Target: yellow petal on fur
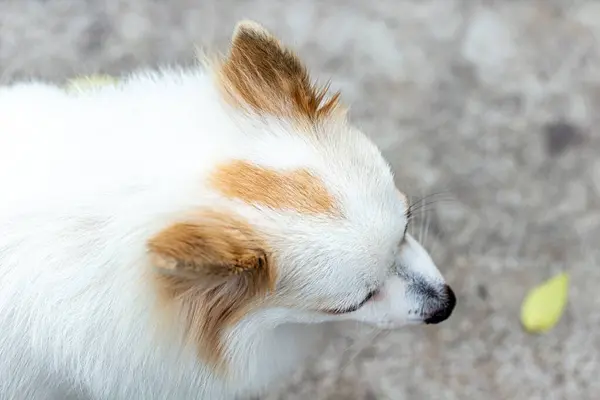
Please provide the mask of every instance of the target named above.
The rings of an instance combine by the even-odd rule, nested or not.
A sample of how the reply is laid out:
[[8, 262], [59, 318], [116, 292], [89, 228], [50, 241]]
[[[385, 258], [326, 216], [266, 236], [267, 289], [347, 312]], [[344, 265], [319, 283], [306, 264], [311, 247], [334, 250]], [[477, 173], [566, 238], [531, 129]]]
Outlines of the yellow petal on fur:
[[553, 328], [560, 319], [564, 311], [567, 301], [569, 281], [569, 275], [563, 272], [546, 281], [538, 286], [530, 290], [523, 302], [521, 310], [521, 322], [527, 332], [534, 333], [543, 333], [548, 331]]
[[118, 80], [116, 78], [109, 75], [99, 74], [84, 76], [72, 79], [68, 81], [66, 86], [66, 90], [70, 92], [82, 92], [98, 87], [117, 84]]

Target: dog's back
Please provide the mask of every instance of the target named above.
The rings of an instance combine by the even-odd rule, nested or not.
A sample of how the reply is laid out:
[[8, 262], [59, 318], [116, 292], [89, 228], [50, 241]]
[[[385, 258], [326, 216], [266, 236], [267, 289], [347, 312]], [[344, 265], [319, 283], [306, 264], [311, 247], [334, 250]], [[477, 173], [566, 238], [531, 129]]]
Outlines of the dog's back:
[[[155, 295], [143, 283], [147, 278], [141, 264], [146, 252], [145, 241], [161, 223], [160, 216], [186, 207], [185, 184], [202, 166], [203, 153], [219, 141], [209, 139], [188, 120], [190, 115], [204, 119], [205, 126], [211, 125], [211, 109], [202, 109], [203, 101], [210, 102], [207, 90], [194, 91], [199, 109], [185, 109], [185, 102], [170, 105], [165, 96], [185, 97], [187, 92], [207, 84], [207, 78], [192, 72], [171, 71], [156, 79], [144, 73], [133, 77], [118, 90], [107, 87], [84, 93], [67, 93], [61, 88], [34, 83], [0, 88], [0, 186], [3, 194], [0, 205], [0, 398], [51, 398], [54, 391], [59, 399], [73, 387], [92, 388], [95, 397], [110, 398], [186, 398], [208, 389], [193, 353], [187, 365], [177, 349], [169, 348], [170, 340], [159, 340], [159, 327], [149, 314]], [[181, 393], [162, 393], [159, 382], [180, 380], [187, 375], [196, 385], [181, 385]], [[173, 127], [173, 122], [186, 117], [188, 123]], [[190, 127], [194, 126], [194, 139], [190, 138]], [[133, 119], [137, 125], [126, 129]]]

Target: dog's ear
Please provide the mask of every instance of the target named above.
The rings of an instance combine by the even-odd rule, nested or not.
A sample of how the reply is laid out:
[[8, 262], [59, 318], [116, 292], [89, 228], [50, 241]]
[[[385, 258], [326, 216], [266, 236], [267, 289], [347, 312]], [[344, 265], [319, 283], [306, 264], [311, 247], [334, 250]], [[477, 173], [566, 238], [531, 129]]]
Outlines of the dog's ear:
[[178, 308], [184, 318], [187, 337], [198, 345], [201, 355], [209, 362], [221, 365], [223, 352], [222, 335], [223, 331], [241, 317], [267, 294], [274, 289], [276, 277], [275, 269], [265, 243], [250, 225], [241, 219], [223, 213], [205, 212], [193, 221], [176, 223], [160, 232], [148, 242], [148, 247], [152, 262], [157, 271], [156, 276], [162, 300]]
[[262, 26], [255, 22], [246, 20], [238, 23], [233, 34], [230, 54], [220, 68], [220, 82], [229, 100], [244, 107], [248, 107], [260, 114], [269, 114], [282, 117], [307, 118], [313, 121], [330, 113], [337, 107], [339, 94], [335, 94], [326, 100], [327, 87], [318, 88], [312, 83], [307, 70], [297, 56]]

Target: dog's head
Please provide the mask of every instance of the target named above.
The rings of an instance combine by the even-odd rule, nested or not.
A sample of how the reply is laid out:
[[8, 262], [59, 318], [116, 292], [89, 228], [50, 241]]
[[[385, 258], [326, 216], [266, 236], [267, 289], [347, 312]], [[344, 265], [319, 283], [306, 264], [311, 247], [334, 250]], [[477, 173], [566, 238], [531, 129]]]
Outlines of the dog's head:
[[438, 323], [449, 317], [455, 305], [455, 297], [424, 248], [407, 232], [411, 209], [406, 196], [396, 188], [390, 167], [374, 144], [361, 132], [349, 124], [337, 94], [331, 95], [315, 86], [297, 56], [259, 25], [252, 22], [241, 22], [234, 32], [230, 54], [222, 61], [211, 66], [223, 108], [241, 132], [239, 150], [223, 150], [229, 155], [213, 166], [205, 180], [205, 190], [216, 200], [190, 217], [167, 227], [150, 240], [149, 249], [158, 270], [157, 278], [162, 296], [182, 311], [188, 334], [199, 343], [203, 356], [217, 360], [222, 350], [222, 335], [240, 321], [255, 316], [276, 315], [276, 323], [315, 323], [340, 320], [357, 320], [383, 328], [394, 328], [413, 323]]

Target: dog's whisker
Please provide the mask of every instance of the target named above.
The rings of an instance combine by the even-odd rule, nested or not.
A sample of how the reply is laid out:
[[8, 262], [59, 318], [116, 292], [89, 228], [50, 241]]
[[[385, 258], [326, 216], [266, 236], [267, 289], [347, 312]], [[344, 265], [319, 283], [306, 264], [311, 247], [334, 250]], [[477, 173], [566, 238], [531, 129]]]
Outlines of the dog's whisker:
[[422, 218], [422, 215], [419, 215], [418, 220], [418, 224], [415, 225], [417, 225], [418, 235], [416, 238], [420, 244], [423, 240], [424, 224], [424, 218]]
[[411, 202], [417, 202], [433, 197], [452, 193], [449, 191], [440, 191], [438, 192], [434, 192], [429, 194], [423, 195], [419, 197], [416, 197], [416, 200], [413, 200], [413, 198], [411, 195]]
[[452, 199], [432, 199], [432, 200], [425, 202], [421, 202], [415, 205], [411, 205], [410, 209], [411, 213], [413, 213], [425, 207], [435, 204], [443, 202], [453, 202], [456, 200]]
[[416, 219], [421, 219], [428, 212], [437, 208], [435, 204], [430, 204], [428, 205], [420, 208], [414, 211], [411, 215], [408, 221], [412, 221]]
[[419, 241], [423, 247], [425, 244], [425, 240], [427, 240], [427, 234], [426, 236], [427, 230], [427, 218], [423, 216], [427, 215], [427, 210], [423, 210], [420, 212], [421, 216], [421, 240], [419, 240]]
[[428, 195], [423, 196], [415, 200], [412, 198], [408, 199], [410, 200], [411, 207], [417, 206], [421, 203], [428, 200], [435, 199], [437, 199], [444, 198], [440, 196], [447, 195], [448, 195], [447, 199], [454, 199], [454, 198], [449, 191], [441, 191], [443, 192], [438, 192], [432, 193]]
[[424, 246], [426, 246], [427, 238], [428, 240], [429, 229], [431, 221], [431, 212], [424, 212], [426, 215], [424, 219], [425, 221], [425, 228], [424, 238], [422, 244]]

